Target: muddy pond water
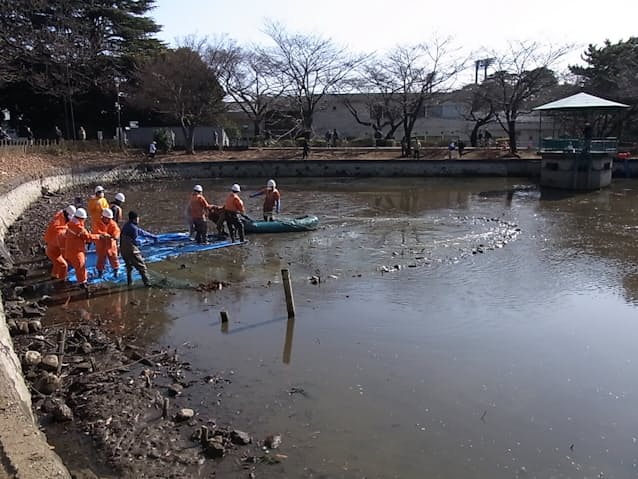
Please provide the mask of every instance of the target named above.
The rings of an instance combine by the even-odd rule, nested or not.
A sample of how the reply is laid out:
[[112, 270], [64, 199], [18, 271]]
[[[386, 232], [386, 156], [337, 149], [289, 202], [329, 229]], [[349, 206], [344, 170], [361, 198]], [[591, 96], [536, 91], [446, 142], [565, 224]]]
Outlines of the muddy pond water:
[[[558, 195], [545, 192], [523, 179], [324, 179], [280, 180], [284, 216], [317, 214], [322, 226], [315, 232], [250, 236], [247, 245], [185, 256], [149, 266], [155, 278], [165, 278], [175, 289], [121, 291], [52, 310], [53, 315], [81, 307], [101, 316], [118, 332], [134, 333], [144, 344], [176, 347], [196, 370], [232, 374], [223, 403], [203, 385], [189, 387], [184, 393], [197, 412], [221, 419], [231, 417], [258, 438], [278, 432], [284, 437], [281, 451], [287, 458], [269, 470], [269, 477], [356, 478], [625, 478], [638, 476], [638, 275], [637, 270], [638, 182], [617, 179], [611, 188], [595, 193]], [[179, 181], [125, 186], [127, 205], [142, 214], [142, 226], [152, 231], [184, 230], [183, 210], [193, 182]], [[287, 320], [280, 269], [290, 268], [297, 310], [296, 320]], [[208, 200], [221, 203], [227, 183], [201, 178]], [[215, 280], [230, 282], [222, 291], [200, 292], [181, 287]], [[260, 216], [260, 200], [245, 196], [250, 215]], [[257, 179], [241, 184], [245, 192], [255, 191], [265, 180]], [[220, 325], [219, 311], [229, 312], [229, 326]]]

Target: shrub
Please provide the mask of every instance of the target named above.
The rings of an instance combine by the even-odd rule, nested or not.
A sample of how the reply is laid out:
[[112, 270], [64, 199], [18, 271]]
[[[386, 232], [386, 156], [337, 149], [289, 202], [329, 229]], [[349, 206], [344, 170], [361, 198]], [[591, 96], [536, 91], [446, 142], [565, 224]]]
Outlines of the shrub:
[[375, 139], [368, 137], [364, 137], [362, 138], [355, 138], [351, 140], [350, 139], [349, 146], [356, 147], [370, 147], [374, 146]]
[[154, 130], [153, 135], [153, 139], [156, 143], [157, 149], [163, 152], [170, 152], [174, 148], [172, 137], [172, 131], [169, 129], [163, 128], [165, 129], [160, 129]]

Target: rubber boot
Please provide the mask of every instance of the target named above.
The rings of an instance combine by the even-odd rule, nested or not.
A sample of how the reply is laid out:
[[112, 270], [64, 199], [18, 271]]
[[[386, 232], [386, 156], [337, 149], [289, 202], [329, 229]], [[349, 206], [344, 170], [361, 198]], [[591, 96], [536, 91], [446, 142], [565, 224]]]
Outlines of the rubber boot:
[[127, 285], [130, 287], [132, 284], [132, 272], [127, 271]]

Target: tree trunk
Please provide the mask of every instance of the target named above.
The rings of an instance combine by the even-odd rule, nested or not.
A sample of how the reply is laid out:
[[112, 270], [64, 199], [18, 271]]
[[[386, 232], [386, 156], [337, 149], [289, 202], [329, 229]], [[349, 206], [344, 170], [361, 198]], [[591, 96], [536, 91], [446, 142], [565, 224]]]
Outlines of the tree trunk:
[[478, 136], [478, 131], [480, 127], [479, 123], [477, 121], [474, 126], [470, 135], [470, 144], [473, 148], [478, 146], [478, 140], [477, 142]]
[[194, 154], [194, 138], [195, 126], [191, 125], [187, 125], [185, 121], [182, 120], [181, 125], [185, 141], [185, 150], [186, 154]]
[[510, 153], [515, 154], [517, 153], [517, 147], [516, 128], [516, 124], [515, 120], [509, 120], [508, 123], [508, 131], [509, 145]]
[[261, 135], [261, 119], [255, 119], [253, 120], [253, 124], [254, 136], [255, 138]]

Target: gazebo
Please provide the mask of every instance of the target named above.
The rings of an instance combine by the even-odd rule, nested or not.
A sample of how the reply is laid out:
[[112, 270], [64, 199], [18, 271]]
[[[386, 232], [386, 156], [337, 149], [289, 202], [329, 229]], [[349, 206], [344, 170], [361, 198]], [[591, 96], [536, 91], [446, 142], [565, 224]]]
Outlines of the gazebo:
[[544, 113], [552, 115], [564, 114], [576, 119], [586, 120], [582, 136], [573, 138], [562, 136], [558, 138], [540, 138], [541, 167], [540, 184], [544, 186], [576, 190], [592, 190], [608, 186], [611, 182], [613, 160], [617, 147], [617, 139], [612, 137], [594, 139], [589, 119], [594, 116], [614, 113], [629, 106], [582, 92], [534, 108], [539, 114], [539, 133]]

